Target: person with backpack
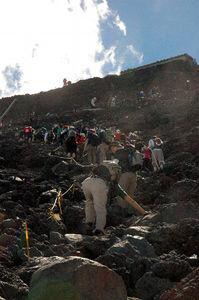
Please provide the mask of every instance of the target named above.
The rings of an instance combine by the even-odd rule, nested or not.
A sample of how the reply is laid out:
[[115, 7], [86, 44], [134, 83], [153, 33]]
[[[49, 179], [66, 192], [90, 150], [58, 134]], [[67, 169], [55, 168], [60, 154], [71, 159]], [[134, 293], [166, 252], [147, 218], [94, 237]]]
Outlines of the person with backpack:
[[91, 100], [90, 105], [91, 103], [91, 108], [96, 108], [96, 106], [97, 98], [95, 97], [94, 96]]
[[163, 170], [164, 164], [164, 155], [162, 150], [163, 142], [159, 137], [155, 136], [151, 139], [149, 141], [148, 146], [151, 150], [152, 158], [152, 163], [154, 171], [155, 172], [157, 172], [159, 170]]
[[149, 146], [148, 148], [145, 144], [141, 150], [142, 154], [143, 152], [143, 163], [142, 170], [147, 170], [152, 171], [153, 169], [151, 159], [151, 150], [150, 152]]
[[48, 140], [48, 132], [47, 128], [43, 127], [42, 126], [42, 130], [41, 128], [44, 138], [44, 144], [47, 144]]
[[24, 135], [25, 139], [29, 142], [27, 143], [31, 143], [33, 139], [33, 132], [34, 128], [33, 130], [32, 126], [25, 126], [24, 129]]
[[99, 138], [97, 134], [95, 129], [92, 129], [88, 131], [88, 133], [84, 146], [84, 153], [87, 149], [88, 156], [88, 160], [89, 164], [96, 164], [97, 160], [97, 147], [100, 143]]
[[72, 157], [75, 158], [76, 156], [77, 147], [76, 140], [76, 133], [75, 128], [74, 126], [70, 126], [68, 133], [68, 136], [66, 140], [66, 152], [67, 150], [68, 157]]
[[108, 196], [108, 191], [113, 191], [115, 195], [114, 196], [118, 195], [121, 197], [132, 206], [142, 215], [146, 215], [148, 213], [144, 209], [125, 192], [118, 183], [120, 176], [121, 172], [121, 168], [116, 162], [106, 160], [100, 165], [94, 168], [91, 176], [85, 179], [82, 183], [82, 187], [86, 200], [85, 209], [86, 223], [91, 230], [95, 223], [95, 228], [92, 234], [98, 235], [102, 235], [105, 233], [104, 230], [106, 223], [106, 218], [107, 212], [106, 207]]
[[85, 134], [83, 133], [79, 133], [78, 135], [77, 133], [76, 139], [77, 149], [78, 157], [81, 159], [83, 155], [84, 146], [85, 138]]
[[[116, 142], [112, 142], [110, 149], [111, 149], [112, 157], [114, 161], [118, 163], [121, 167], [122, 173], [119, 180], [119, 184], [125, 192], [127, 192], [130, 197], [133, 198], [135, 189], [136, 189], [137, 184], [136, 173], [137, 170], [141, 169], [143, 161], [143, 159], [142, 154], [135, 149], [135, 147], [130, 144], [124, 146], [123, 148], [122, 146], [119, 142], [115, 141]], [[128, 203], [125, 202], [120, 198], [117, 199], [117, 204], [123, 208], [127, 209], [127, 211], [129, 207]]]
[[99, 141], [100, 143], [97, 148], [98, 156], [98, 161], [100, 165], [105, 159], [106, 161], [107, 155], [107, 153], [109, 149], [109, 141], [108, 143], [105, 129], [101, 129], [100, 131], [99, 129]]

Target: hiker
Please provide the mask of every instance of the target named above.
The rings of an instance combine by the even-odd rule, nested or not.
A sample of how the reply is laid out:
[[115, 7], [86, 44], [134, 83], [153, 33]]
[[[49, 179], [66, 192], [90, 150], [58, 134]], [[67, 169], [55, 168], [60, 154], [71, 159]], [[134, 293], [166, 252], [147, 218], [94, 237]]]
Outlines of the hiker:
[[46, 144], [48, 140], [48, 130], [44, 127], [42, 127], [42, 131], [44, 136], [44, 143]]
[[126, 146], [124, 145], [129, 144], [129, 141], [128, 143], [127, 138], [125, 134], [123, 133], [121, 134], [120, 135], [120, 144], [121, 142], [122, 146]]
[[65, 77], [63, 80], [63, 87], [67, 86], [67, 81]]
[[25, 126], [24, 129], [24, 137], [28, 142], [28, 143], [32, 142], [33, 136], [33, 128], [30, 126]]
[[119, 129], [117, 129], [114, 136], [114, 141], [120, 141], [120, 135], [121, 133]]
[[52, 129], [53, 138], [53, 142], [56, 141], [57, 141], [57, 131], [59, 127], [58, 123], [57, 125], [56, 123]]
[[113, 108], [116, 106], [116, 96], [113, 96], [111, 99], [110, 107]]
[[[121, 166], [121, 170], [122, 172], [119, 180], [119, 184], [125, 192], [127, 192], [130, 197], [133, 198], [137, 183], [136, 182], [136, 171], [142, 168], [142, 155], [131, 145], [127, 145], [124, 147], [117, 141], [111, 143], [110, 148], [112, 155], [112, 159], [116, 162]], [[121, 199], [117, 199], [117, 204], [128, 211], [129, 205], [120, 198]], [[139, 155], [139, 161], [135, 162], [133, 160], [133, 156]]]
[[81, 134], [77, 134], [76, 138], [77, 150], [78, 155], [80, 159], [83, 157], [84, 144], [85, 140], [85, 134], [83, 133], [79, 133]]
[[68, 137], [66, 141], [66, 149], [68, 157], [70, 157], [75, 158], [76, 156], [77, 147], [76, 140], [76, 133], [75, 128], [74, 126], [70, 126], [68, 133]]
[[105, 129], [101, 129], [99, 132], [99, 141], [100, 143], [97, 148], [98, 154], [98, 161], [100, 165], [104, 160], [106, 160], [107, 153], [109, 149], [109, 143], [108, 143]]
[[98, 98], [94, 97], [92, 98], [90, 103], [92, 108], [96, 108], [96, 103], [97, 99]]
[[145, 145], [144, 145], [141, 151], [142, 151], [143, 155], [143, 161], [142, 170], [147, 170], [145, 169], [152, 171], [153, 169], [151, 160], [150, 151], [149, 147], [148, 147]]
[[58, 144], [60, 142], [61, 144], [61, 137], [62, 127], [63, 126], [59, 125], [57, 127], [57, 135], [56, 136]]
[[138, 95], [138, 103], [140, 103], [141, 104], [144, 98], [144, 91], [141, 90]]
[[62, 129], [60, 136], [60, 142], [62, 146], [65, 140], [66, 142], [66, 140], [68, 136], [69, 129], [69, 125], [64, 125], [63, 124]]
[[155, 172], [157, 172], [159, 170], [163, 170], [164, 164], [164, 157], [162, 149], [163, 143], [163, 141], [159, 138], [156, 136], [154, 136], [153, 139], [150, 139], [148, 145], [148, 146], [151, 150], [152, 156], [152, 163], [154, 171]]
[[113, 138], [112, 132], [111, 128], [107, 128], [109, 129], [106, 129], [106, 134], [107, 142], [112, 142]]
[[126, 201], [130, 204], [143, 215], [145, 215], [148, 213], [122, 189], [118, 182], [120, 176], [121, 168], [118, 164], [112, 161], [104, 161], [102, 164], [94, 168], [91, 176], [85, 179], [82, 183], [82, 187], [86, 200], [85, 209], [86, 223], [89, 229], [91, 230], [95, 223], [95, 229], [93, 230], [93, 234], [98, 235], [102, 235], [106, 232], [104, 230], [106, 223], [106, 218], [107, 212], [106, 208], [108, 193], [111, 190], [113, 193], [122, 197], [124, 202]]
[[92, 129], [88, 131], [88, 133], [84, 146], [84, 153], [87, 149], [88, 156], [88, 160], [89, 164], [96, 164], [97, 160], [97, 147], [99, 144], [100, 143], [98, 135], [96, 134], [96, 130], [94, 129]]
[[185, 87], [188, 91], [191, 87], [190, 80], [186, 80]]

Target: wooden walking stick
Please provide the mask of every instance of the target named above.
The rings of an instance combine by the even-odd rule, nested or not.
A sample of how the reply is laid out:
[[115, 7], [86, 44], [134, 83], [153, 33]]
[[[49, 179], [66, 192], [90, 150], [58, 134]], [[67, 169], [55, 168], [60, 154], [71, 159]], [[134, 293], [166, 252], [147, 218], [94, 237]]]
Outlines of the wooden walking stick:
[[127, 194], [124, 198], [125, 202], [126, 201], [138, 211], [143, 215], [146, 215], [148, 212], [143, 209], [139, 204], [128, 195]]

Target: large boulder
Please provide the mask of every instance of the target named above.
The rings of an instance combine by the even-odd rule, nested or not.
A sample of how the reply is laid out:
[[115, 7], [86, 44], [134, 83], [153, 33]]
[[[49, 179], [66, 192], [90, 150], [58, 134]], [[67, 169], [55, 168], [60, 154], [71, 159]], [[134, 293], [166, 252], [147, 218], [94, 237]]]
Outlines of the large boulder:
[[161, 300], [198, 300], [199, 298], [199, 268], [198, 268], [190, 274], [188, 276], [181, 280], [181, 282], [176, 285], [170, 290], [164, 293], [160, 299]]
[[133, 257], [138, 256], [152, 257], [152, 258], [156, 257], [156, 255], [154, 249], [150, 243], [144, 238], [140, 236], [124, 235], [121, 240], [116, 242], [113, 246], [108, 249], [106, 254], [114, 254], [114, 253], [118, 254], [122, 254], [127, 256], [131, 258], [135, 258]]
[[30, 285], [30, 290], [28, 300], [58, 300], [56, 299], [63, 300], [67, 299], [70, 300], [108, 300], [112, 299], [117, 300], [125, 300], [127, 297], [126, 289], [123, 281], [119, 275], [105, 266], [93, 261], [84, 258], [76, 257], [69, 257], [62, 262], [54, 263], [40, 269], [33, 274]]
[[184, 254], [190, 256], [194, 254], [199, 255], [199, 219], [186, 218], [181, 220], [178, 224], [165, 224], [165, 223], [152, 231], [146, 234], [147, 239], [153, 246], [155, 248], [156, 254], [160, 255], [164, 253], [167, 253], [175, 249], [177, 253]]
[[152, 270], [155, 275], [161, 278], [167, 278], [171, 280], [172, 281], [176, 281], [176, 282], [180, 280], [186, 276], [191, 272], [192, 272], [192, 269], [187, 259], [184, 255], [181, 256], [175, 253], [177, 252], [173, 251], [172, 251], [168, 254], [164, 254], [160, 256], [158, 261], [152, 266]]
[[[143, 300], [149, 300], [154, 299], [154, 297], [159, 295], [166, 290], [167, 290], [173, 286], [173, 284], [167, 279], [163, 279], [156, 276], [151, 272], [146, 272], [137, 282], [135, 286], [136, 290], [136, 295], [142, 299]], [[167, 298], [167, 300], [170, 299], [172, 298]], [[158, 299], [160, 298], [155, 298]]]
[[186, 201], [186, 200], [193, 189], [198, 185], [197, 181], [188, 179], [183, 179], [183, 180], [176, 182], [171, 188], [168, 195], [169, 199], [173, 199], [171, 200], [177, 202], [180, 201]]

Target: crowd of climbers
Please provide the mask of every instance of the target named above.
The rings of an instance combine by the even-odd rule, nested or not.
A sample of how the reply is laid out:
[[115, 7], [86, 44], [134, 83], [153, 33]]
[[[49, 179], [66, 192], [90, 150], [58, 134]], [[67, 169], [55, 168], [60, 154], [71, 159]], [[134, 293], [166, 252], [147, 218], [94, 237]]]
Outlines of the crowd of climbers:
[[[40, 130], [42, 134], [44, 143], [54, 143], [57, 147], [61, 146], [65, 148], [66, 156], [80, 163], [86, 163], [94, 166], [92, 175], [85, 179], [82, 184], [82, 188], [86, 199], [85, 212], [88, 232], [92, 231], [95, 234], [105, 234], [104, 230], [106, 223], [106, 216], [107, 212], [106, 207], [109, 194], [114, 195], [115, 204], [128, 213], [132, 212], [132, 206], [143, 215], [148, 214], [133, 198], [137, 183], [136, 174], [137, 170], [144, 170], [150, 172], [155, 172], [162, 171], [164, 167], [164, 157], [162, 149], [163, 142], [159, 137], [155, 136], [148, 141], [145, 145], [136, 140], [136, 135], [131, 132], [127, 134], [121, 132], [121, 130], [114, 127], [110, 128], [100, 127], [91, 128], [87, 126], [80, 125], [75, 127], [68, 125], [61, 125], [57, 123], [49, 130], [43, 126]], [[34, 139], [35, 131], [31, 126], [24, 127], [24, 137], [30, 142]]]

